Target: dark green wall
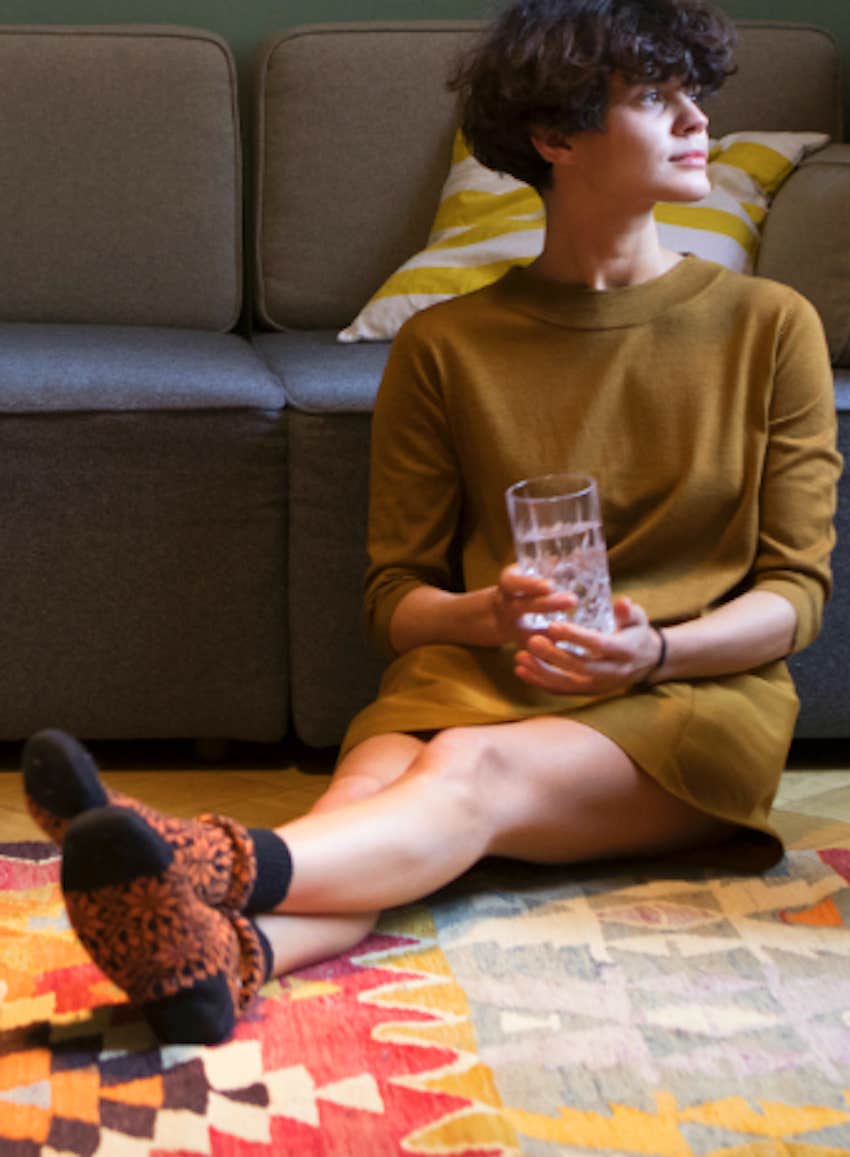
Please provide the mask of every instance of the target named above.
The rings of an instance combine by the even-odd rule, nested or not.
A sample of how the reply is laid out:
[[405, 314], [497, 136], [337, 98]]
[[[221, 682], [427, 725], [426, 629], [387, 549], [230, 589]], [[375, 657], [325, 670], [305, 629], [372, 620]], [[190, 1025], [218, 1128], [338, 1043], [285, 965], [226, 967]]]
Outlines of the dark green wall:
[[[243, 77], [247, 77], [257, 42], [274, 29], [305, 23], [382, 19], [453, 19], [486, 17], [501, 6], [497, 0], [0, 0], [0, 23], [183, 23], [209, 28], [224, 36], [233, 46]], [[735, 18], [789, 20], [818, 25], [831, 31], [840, 43], [845, 64], [846, 123], [850, 128], [850, 0], [720, 0], [723, 7]]]

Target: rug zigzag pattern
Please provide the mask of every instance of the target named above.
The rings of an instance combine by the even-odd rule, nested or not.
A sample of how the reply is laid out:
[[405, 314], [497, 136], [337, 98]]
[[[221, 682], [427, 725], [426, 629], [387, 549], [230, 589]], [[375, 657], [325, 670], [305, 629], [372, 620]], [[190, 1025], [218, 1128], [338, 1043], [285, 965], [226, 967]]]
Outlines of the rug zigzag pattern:
[[516, 1130], [503, 1112], [503, 1106], [490, 1069], [480, 1063], [466, 996], [454, 977], [439, 946], [435, 928], [426, 908], [384, 919], [383, 925], [402, 935], [412, 920], [422, 938], [416, 951], [397, 955], [357, 956], [357, 963], [371, 962], [387, 971], [398, 971], [409, 978], [365, 992], [360, 999], [379, 1007], [407, 1013], [415, 1011], [430, 1019], [411, 1021], [407, 1019], [385, 1022], [375, 1030], [376, 1039], [410, 1047], [430, 1048], [436, 1041], [452, 1050], [453, 1056], [435, 1069], [393, 1079], [395, 1084], [419, 1091], [463, 1098], [469, 1104], [404, 1137], [405, 1153], [459, 1157], [470, 1153], [470, 1139], [474, 1137], [476, 1149], [496, 1157], [522, 1157]]
[[113, 1157], [326, 1157], [600, 1157], [833, 1157], [850, 1151], [850, 852], [794, 853], [764, 877], [752, 879], [690, 873], [645, 879], [485, 866], [428, 904], [388, 914], [376, 934], [352, 954], [264, 987], [261, 999], [230, 1041], [215, 1048], [159, 1048], [119, 993], [88, 961], [67, 927], [57, 885], [58, 859], [46, 844], [0, 851], [0, 1157]]
[[[405, 1134], [426, 1134], [432, 1122], [466, 1114], [471, 1102], [461, 1089], [417, 1086], [416, 1075], [449, 1072], [475, 1055], [467, 1018], [445, 1004], [418, 997], [404, 1000], [405, 1028], [416, 1030], [416, 1049], [404, 1035], [394, 1040], [398, 1006], [390, 991], [414, 992], [450, 978], [435, 943], [427, 912], [408, 914], [403, 927], [382, 929], [354, 956], [343, 957], [263, 988], [262, 997], [230, 1041], [214, 1048], [158, 1047], [117, 990], [90, 963], [68, 928], [57, 886], [58, 858], [45, 850], [38, 866], [21, 856], [0, 857], [7, 888], [0, 901], [0, 1027], [0, 1157], [50, 1157], [54, 1154], [193, 1157], [363, 1155], [385, 1157], [409, 1151]], [[462, 1143], [440, 1151], [471, 1157], [495, 1157], [504, 1149], [479, 1143], [485, 1134], [465, 1120]]]

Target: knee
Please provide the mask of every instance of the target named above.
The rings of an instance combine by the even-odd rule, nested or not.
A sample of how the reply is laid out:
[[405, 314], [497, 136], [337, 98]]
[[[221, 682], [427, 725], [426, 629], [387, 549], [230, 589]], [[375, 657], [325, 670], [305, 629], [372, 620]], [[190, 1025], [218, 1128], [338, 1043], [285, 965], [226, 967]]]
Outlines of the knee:
[[333, 782], [324, 793], [313, 805], [310, 810], [312, 813], [329, 812], [371, 797], [381, 791], [384, 785], [378, 779], [367, 774], [359, 773], [353, 773]]
[[498, 789], [498, 782], [502, 772], [503, 760], [491, 726], [453, 728], [439, 733], [429, 742], [422, 765], [423, 773], [431, 776], [438, 782], [440, 790], [450, 793], [457, 803], [479, 811], [486, 809], [487, 803]]

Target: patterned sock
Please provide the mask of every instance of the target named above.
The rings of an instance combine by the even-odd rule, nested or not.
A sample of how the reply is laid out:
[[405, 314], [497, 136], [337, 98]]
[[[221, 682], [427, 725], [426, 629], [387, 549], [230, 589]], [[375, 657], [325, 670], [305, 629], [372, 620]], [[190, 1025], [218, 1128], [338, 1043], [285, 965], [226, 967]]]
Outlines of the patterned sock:
[[211, 908], [198, 897], [171, 844], [135, 810], [112, 805], [83, 812], [69, 826], [65, 836], [61, 883], [69, 918], [82, 944], [103, 972], [124, 990], [163, 1042], [210, 1044], [224, 1040], [269, 974], [270, 950], [255, 925], [242, 915]]
[[286, 845], [269, 829], [247, 829], [232, 818], [207, 812], [192, 821], [166, 816], [125, 794], [111, 790], [102, 783], [97, 766], [89, 752], [69, 734], [51, 728], [29, 738], [23, 753], [24, 786], [28, 808], [35, 821], [55, 843], [62, 847], [71, 821], [86, 811], [112, 804], [132, 810], [143, 817], [175, 850], [180, 867], [186, 872], [199, 897], [212, 906], [253, 912], [271, 909], [285, 897], [291, 876], [291, 863]]

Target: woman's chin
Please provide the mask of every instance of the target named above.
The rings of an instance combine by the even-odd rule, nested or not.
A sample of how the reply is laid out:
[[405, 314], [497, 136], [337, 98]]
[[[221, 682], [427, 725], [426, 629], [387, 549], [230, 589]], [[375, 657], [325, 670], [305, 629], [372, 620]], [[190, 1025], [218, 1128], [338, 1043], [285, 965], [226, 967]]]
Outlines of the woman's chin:
[[706, 171], [695, 171], [690, 174], [683, 174], [682, 179], [676, 182], [659, 200], [680, 203], [685, 203], [699, 201], [708, 196], [711, 190], [711, 184]]

